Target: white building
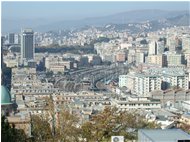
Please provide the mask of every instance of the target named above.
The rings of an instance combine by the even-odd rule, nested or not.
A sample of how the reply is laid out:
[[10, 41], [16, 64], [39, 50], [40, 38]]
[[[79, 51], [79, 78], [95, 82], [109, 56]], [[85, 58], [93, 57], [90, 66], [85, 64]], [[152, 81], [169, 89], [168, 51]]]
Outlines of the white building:
[[164, 46], [164, 41], [158, 41], [157, 43], [156, 41], [157, 47], [157, 54], [161, 54], [164, 53], [165, 45]]
[[149, 55], [156, 55], [157, 53], [157, 45], [155, 41], [151, 41], [149, 44]]
[[121, 43], [120, 45], [121, 49], [129, 49], [127, 48], [132, 47], [132, 43]]
[[145, 59], [144, 53], [139, 52], [135, 54], [136, 65], [137, 64], [144, 63]]
[[127, 75], [120, 75], [119, 78], [119, 87], [125, 87], [123, 86], [127, 87], [127, 81], [128, 83], [127, 77], [128, 79]]
[[179, 66], [183, 64], [184, 64], [184, 55], [180, 54], [170, 53], [168, 54], [167, 55], [167, 62], [168, 66], [174, 66], [175, 64], [175, 66], [179, 65]]
[[160, 101], [158, 100], [153, 100], [149, 99], [146, 97], [120, 97], [112, 100], [112, 105], [118, 108], [123, 111], [129, 110], [132, 109], [160, 109], [161, 107]]
[[186, 53], [190, 53], [190, 37], [186, 37], [188, 36], [182, 38], [182, 48]]
[[185, 111], [190, 112], [190, 101], [182, 101], [182, 109]]
[[171, 67], [169, 68], [164, 68], [150, 69], [146, 70], [146, 74], [158, 75], [161, 76], [162, 82], [163, 80], [163, 84], [165, 88], [166, 89], [172, 87], [177, 87], [187, 90], [189, 87], [189, 76], [188, 72], [186, 72], [183, 68], [177, 67]]
[[169, 48], [169, 51], [173, 52], [176, 51], [176, 41], [174, 36], [171, 36], [167, 37], [167, 42], [166, 43]]
[[151, 75], [145, 74], [147, 75], [143, 74], [137, 74], [135, 78], [135, 93], [140, 96], [144, 96], [148, 95], [148, 93], [154, 90], [160, 90], [161, 88], [161, 76], [157, 75]]
[[174, 72], [172, 73], [165, 73], [163, 76], [163, 82], [165, 83], [165, 87], [168, 88], [173, 87], [177, 87], [185, 89], [189, 89], [189, 75], [183, 72], [177, 72], [179, 73]]
[[127, 87], [127, 90], [128, 88], [131, 92], [135, 92], [135, 72], [131, 72], [125, 75], [120, 75], [119, 78], [119, 87], [125, 87], [123, 86]]
[[62, 72], [64, 72], [66, 68], [67, 69], [72, 69], [73, 67], [73, 62], [64, 60], [63, 57], [59, 56], [48, 56], [50, 57], [46, 57], [45, 60], [45, 66], [47, 70], [52, 71], [55, 73]]

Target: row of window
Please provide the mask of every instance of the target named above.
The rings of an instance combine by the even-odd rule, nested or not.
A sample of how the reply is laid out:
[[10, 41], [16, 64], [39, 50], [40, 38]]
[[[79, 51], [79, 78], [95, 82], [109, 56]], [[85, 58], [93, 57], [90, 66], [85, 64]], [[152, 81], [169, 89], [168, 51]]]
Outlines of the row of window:
[[19, 93], [53, 93], [55, 91], [49, 90], [14, 90], [14, 92]]
[[85, 96], [79, 97], [81, 96], [76, 96], [74, 97], [65, 97], [66, 100], [69, 100], [77, 98], [84, 99], [101, 99], [96, 97]]
[[122, 106], [160, 106], [160, 104], [156, 103], [151, 103], [153, 104], [146, 103], [148, 104], [119, 104]]

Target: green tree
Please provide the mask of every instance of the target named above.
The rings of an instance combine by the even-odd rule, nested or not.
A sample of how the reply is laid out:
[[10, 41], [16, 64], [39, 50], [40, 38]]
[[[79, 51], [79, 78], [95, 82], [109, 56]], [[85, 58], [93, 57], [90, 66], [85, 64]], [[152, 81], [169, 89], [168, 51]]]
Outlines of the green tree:
[[48, 78], [49, 78], [53, 76], [53, 71], [50, 71], [46, 72], [47, 79]]
[[35, 115], [32, 115], [31, 117], [32, 123], [31, 121], [32, 125], [32, 135], [34, 139], [35, 142], [39, 142], [46, 141], [52, 139], [52, 135], [51, 131], [50, 124], [49, 124], [47, 119], [43, 117]]
[[89, 122], [84, 123], [81, 127], [82, 138], [86, 140], [88, 142], [89, 141], [93, 141], [94, 139], [94, 134], [92, 130], [94, 129], [94, 124], [93, 126], [92, 122], [88, 121]]
[[[59, 105], [59, 111], [56, 105], [54, 104], [53, 99], [50, 95], [50, 98], [46, 98], [47, 105], [49, 112], [49, 116], [51, 117], [54, 124], [52, 126], [52, 133], [55, 129], [55, 132], [53, 136], [53, 140], [55, 141], [68, 142], [79, 142], [81, 137], [81, 130], [78, 124], [79, 124], [79, 118], [75, 115], [71, 114], [65, 107], [64, 105]], [[58, 117], [54, 117], [57, 115], [58, 113]]]
[[7, 120], [5, 116], [1, 116], [1, 141], [4, 142], [24, 142], [28, 141], [29, 142], [29, 138], [28, 140], [27, 137], [24, 132], [24, 131], [20, 129], [16, 129], [14, 124], [13, 126], [12, 124], [12, 127]]
[[112, 136], [117, 135], [121, 135], [125, 137], [125, 139], [130, 140], [138, 139], [137, 138], [137, 130], [141, 128], [155, 128], [159, 127], [157, 124], [148, 122], [139, 115], [137, 113], [133, 112], [124, 111], [120, 111], [116, 108], [105, 107], [104, 111], [103, 111], [97, 114], [92, 117], [91, 121], [84, 123], [81, 127], [82, 136], [84, 139], [85, 137], [87, 141], [97, 141], [101, 142], [106, 141], [110, 141], [111, 137]]
[[[101, 141], [110, 139], [113, 134], [114, 134], [113, 130], [115, 129], [117, 125], [116, 121], [119, 115], [118, 114], [115, 108], [105, 108], [103, 112], [100, 113], [93, 116], [91, 121], [89, 122], [84, 123], [81, 128], [82, 130], [81, 129], [83, 137], [84, 138], [88, 139], [86, 140], [89, 141]], [[89, 131], [90, 129], [90, 133]]]
[[78, 124], [79, 122], [79, 118], [76, 116], [72, 114], [67, 110], [63, 108], [59, 113], [59, 118], [58, 122], [59, 124], [56, 130], [58, 136], [61, 141], [66, 142], [79, 142], [81, 137], [81, 132]]

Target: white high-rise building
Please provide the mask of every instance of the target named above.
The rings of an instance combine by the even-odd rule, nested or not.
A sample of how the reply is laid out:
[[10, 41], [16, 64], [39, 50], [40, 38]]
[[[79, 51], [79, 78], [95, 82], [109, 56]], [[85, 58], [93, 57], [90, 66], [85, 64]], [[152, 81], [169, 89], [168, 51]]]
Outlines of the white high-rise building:
[[169, 73], [169, 71], [167, 75], [163, 75], [163, 79], [164, 85], [165, 88], [163, 89], [173, 87], [177, 87], [182, 88], [187, 90], [188, 88], [189, 90], [189, 75], [187, 73], [179, 72]]
[[172, 52], [176, 51], [176, 37], [174, 36], [171, 36], [167, 37], [167, 41], [166, 44], [168, 47], [170, 52]]
[[21, 39], [20, 34], [15, 34], [15, 44], [20, 44], [21, 43]]
[[23, 65], [24, 61], [28, 61], [29, 60], [34, 59], [34, 33], [32, 29], [24, 29], [23, 31], [22, 29], [21, 36], [21, 61]]
[[158, 41], [157, 43], [156, 41], [157, 47], [157, 54], [161, 54], [164, 53], [165, 45], [164, 46], [164, 41]]
[[190, 53], [190, 37], [183, 37], [182, 40], [182, 48], [186, 53]]
[[144, 63], [145, 59], [145, 56], [143, 52], [138, 52], [134, 55], [137, 55], [135, 56], [136, 64]]
[[127, 87], [127, 75], [120, 75], [119, 78], [119, 87], [125, 87], [123, 86]]
[[155, 41], [151, 41], [149, 44], [149, 55], [156, 55], [157, 53], [157, 43]]
[[151, 75], [137, 74], [135, 78], [135, 93], [140, 96], [147, 96], [149, 92], [153, 91], [154, 90], [161, 90], [161, 76], [157, 75]]

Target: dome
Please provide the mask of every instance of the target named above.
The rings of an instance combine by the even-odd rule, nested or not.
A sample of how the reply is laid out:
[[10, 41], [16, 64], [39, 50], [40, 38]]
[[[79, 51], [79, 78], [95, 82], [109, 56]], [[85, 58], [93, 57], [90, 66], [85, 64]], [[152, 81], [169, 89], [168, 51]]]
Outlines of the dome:
[[9, 91], [5, 86], [1, 86], [1, 105], [7, 105], [12, 104], [11, 100], [11, 96]]

